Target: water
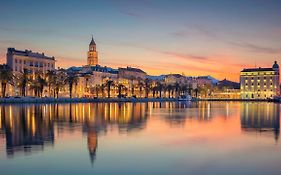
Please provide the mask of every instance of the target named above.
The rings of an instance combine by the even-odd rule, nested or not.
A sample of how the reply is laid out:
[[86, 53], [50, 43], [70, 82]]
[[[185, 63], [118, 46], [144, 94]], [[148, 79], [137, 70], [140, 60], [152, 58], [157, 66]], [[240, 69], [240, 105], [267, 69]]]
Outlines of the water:
[[270, 103], [230, 102], [220, 102], [168, 103], [119, 103], [59, 104], [27, 105], [0, 105], [0, 174], [6, 175], [13, 174], [114, 174], [211, 174], [217, 175], [246, 174], [281, 174], [281, 148], [279, 138], [280, 108], [279, 104]]

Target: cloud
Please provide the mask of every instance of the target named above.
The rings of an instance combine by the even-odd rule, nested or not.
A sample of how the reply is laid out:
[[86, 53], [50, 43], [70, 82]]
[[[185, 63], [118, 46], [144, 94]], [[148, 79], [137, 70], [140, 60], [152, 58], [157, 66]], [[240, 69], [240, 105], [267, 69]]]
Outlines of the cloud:
[[143, 16], [134, 12], [126, 11], [120, 11], [122, 14], [133, 17], [137, 17], [138, 18]]
[[53, 30], [47, 29], [41, 29], [27, 28], [21, 27], [23, 28], [6, 27], [0, 27], [1, 32], [2, 31], [11, 32], [22, 32], [36, 34], [43, 35], [57, 33]]
[[188, 60], [190, 60], [190, 59], [199, 61], [208, 60], [209, 58], [204, 56], [200, 56], [196, 55], [186, 54], [174, 52], [160, 51], [158, 51], [159, 53], [166, 54], [166, 55], [180, 58]]
[[271, 54], [280, 54], [281, 52], [281, 48], [277, 48], [267, 47], [261, 46], [254, 44], [245, 42], [241, 41], [243, 42], [229, 42], [230, 44], [241, 48], [246, 49], [252, 52], [268, 53]]
[[184, 29], [177, 31], [169, 33], [169, 35], [171, 35], [178, 38], [186, 37], [191, 36], [197, 35], [213, 39], [216, 39], [221, 40], [221, 36], [220, 36], [215, 32], [218, 30], [214, 29], [211, 29], [207, 27], [200, 25], [186, 25]]
[[27, 34], [42, 36], [52, 36], [59, 37], [70, 40], [83, 40], [85, 35], [73, 35], [70, 33], [68, 33], [65, 31], [56, 30], [44, 28], [37, 28], [19, 27], [20, 28], [12, 27], [4, 27], [0, 26], [0, 31], [16, 33], [16, 34], [21, 33], [25, 35]]

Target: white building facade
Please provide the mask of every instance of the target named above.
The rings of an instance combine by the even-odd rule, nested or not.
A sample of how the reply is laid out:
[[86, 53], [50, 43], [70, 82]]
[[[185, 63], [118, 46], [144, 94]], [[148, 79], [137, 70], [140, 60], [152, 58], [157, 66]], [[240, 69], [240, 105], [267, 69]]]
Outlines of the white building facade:
[[272, 67], [273, 68], [261, 68], [245, 69], [241, 71], [240, 76], [240, 90], [241, 98], [244, 99], [266, 99], [271, 98], [271, 99], [275, 96], [281, 95], [280, 94], [280, 81], [279, 66], [276, 61], [275, 61]]

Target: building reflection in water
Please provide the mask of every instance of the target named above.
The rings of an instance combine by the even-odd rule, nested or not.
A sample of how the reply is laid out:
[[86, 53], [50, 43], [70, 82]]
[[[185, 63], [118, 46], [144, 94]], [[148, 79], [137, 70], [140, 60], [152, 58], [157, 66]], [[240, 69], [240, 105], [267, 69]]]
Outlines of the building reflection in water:
[[241, 106], [241, 123], [242, 131], [249, 132], [258, 132], [263, 133], [261, 132], [273, 133], [275, 139], [277, 142], [279, 137], [280, 131], [279, 132], [280, 127], [280, 108], [279, 104], [265, 103], [242, 103]]
[[158, 116], [166, 122], [173, 125], [183, 125], [187, 119], [196, 120], [200, 122], [209, 122], [216, 117], [223, 117], [226, 119], [231, 116], [237, 115], [236, 107], [241, 105], [241, 126], [244, 131], [254, 130], [255, 131], [274, 130], [276, 140], [279, 136], [279, 116], [280, 110], [278, 105], [259, 103], [240, 103], [216, 102], [178, 103], [164, 102], [162, 103], [156, 102], [150, 103], [77, 103], [30, 105], [2, 105], [0, 108], [0, 130], [6, 141], [6, 152], [8, 157], [12, 157], [17, 153], [30, 153], [38, 151], [43, 151], [45, 146], [50, 146], [54, 145], [55, 139], [60, 133], [67, 132], [73, 132], [79, 130], [84, 134], [87, 139], [87, 145], [91, 162], [94, 163], [97, 153], [99, 134], [106, 134], [108, 129], [116, 128], [120, 133], [137, 132], [145, 128], [149, 116]]
[[[106, 133], [108, 127], [116, 127], [121, 132], [132, 132], [140, 130], [144, 128], [146, 123], [148, 107], [148, 103], [90, 103], [86, 104], [80, 103], [75, 104], [55, 104], [33, 105], [2, 105], [0, 109], [0, 129], [6, 139], [6, 150], [8, 157], [12, 157], [16, 153], [31, 153], [39, 150], [43, 150], [44, 146], [53, 145], [55, 140], [55, 133], [61, 133], [66, 130], [71, 132], [82, 128], [82, 132], [87, 136], [88, 148], [91, 162], [94, 162], [98, 143], [98, 134], [102, 132]], [[53, 131], [55, 127], [57, 131]]]
[[9, 106], [1, 106], [0, 110], [1, 120], [1, 128], [5, 134], [6, 138], [6, 151], [8, 156], [12, 156], [16, 152], [24, 151], [26, 153], [30, 153], [33, 151], [43, 150], [44, 145], [52, 145], [54, 142], [54, 129], [53, 122], [50, 117], [50, 115], [46, 115], [46, 110], [45, 106], [34, 106], [36, 105], [25, 107], [27, 106], [19, 106], [15, 107]]

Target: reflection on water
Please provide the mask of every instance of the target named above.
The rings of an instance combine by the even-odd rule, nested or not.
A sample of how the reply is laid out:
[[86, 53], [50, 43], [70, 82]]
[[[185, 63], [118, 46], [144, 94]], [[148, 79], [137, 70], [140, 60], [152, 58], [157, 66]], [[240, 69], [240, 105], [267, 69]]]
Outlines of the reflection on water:
[[256, 132], [271, 132], [273, 131], [276, 141], [278, 141], [279, 136], [280, 122], [280, 108], [279, 104], [261, 103], [243, 103], [241, 106], [241, 126], [244, 131], [249, 132], [253, 131]]
[[253, 131], [265, 131], [274, 133], [274, 138], [277, 140], [279, 136], [280, 107], [276, 104], [266, 103], [234, 103], [239, 106], [235, 108], [230, 107], [231, 103], [222, 102], [222, 103], [213, 102], [175, 103], [168, 102], [162, 103], [111, 103], [63, 104], [23, 105], [2, 105], [0, 108], [0, 128], [2, 137], [4, 137], [6, 142], [6, 155], [11, 158], [18, 154], [22, 153], [29, 154], [34, 152], [43, 151], [45, 146], [52, 146], [56, 144], [57, 135], [64, 132], [71, 132], [79, 130], [87, 137], [87, 144], [90, 160], [93, 164], [96, 158], [96, 152], [98, 148], [98, 143], [99, 133], [107, 134], [108, 129], [116, 128], [120, 134], [143, 131], [146, 127], [147, 121], [156, 116], [162, 120], [173, 126], [178, 126], [185, 125], [187, 120], [194, 120], [206, 123], [211, 122], [215, 117], [220, 117], [226, 120], [237, 110], [240, 110], [240, 118], [242, 131], [249, 133]]
[[147, 118], [148, 103], [100, 103], [84, 104], [80, 103], [78, 104], [58, 104], [36, 105], [4, 105], [0, 107], [1, 121], [1, 130], [3, 130], [6, 138], [6, 149], [7, 155], [11, 157], [16, 152], [21, 152], [30, 153], [34, 151], [43, 150], [44, 146], [53, 145], [55, 140], [54, 135], [55, 131], [54, 130], [56, 124], [59, 132], [63, 132], [65, 129], [74, 130], [81, 126], [83, 133], [87, 133], [88, 147], [91, 161], [94, 161], [98, 142], [97, 135], [100, 132], [106, 132], [108, 125], [115, 125], [119, 128], [120, 132], [131, 132], [135, 130], [139, 130], [145, 127], [145, 122]]

